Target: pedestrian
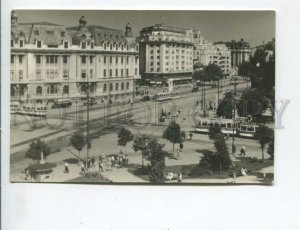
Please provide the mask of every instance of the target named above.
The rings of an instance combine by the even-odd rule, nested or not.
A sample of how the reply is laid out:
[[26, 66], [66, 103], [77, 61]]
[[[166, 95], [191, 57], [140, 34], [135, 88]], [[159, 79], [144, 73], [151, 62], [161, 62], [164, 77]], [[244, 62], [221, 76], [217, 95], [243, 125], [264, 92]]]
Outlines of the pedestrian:
[[92, 156], [91, 161], [92, 166], [95, 166], [95, 158], [96, 157]]
[[233, 179], [232, 183], [236, 183], [236, 172], [234, 170], [233, 175]]
[[85, 175], [86, 172], [85, 167], [85, 163], [81, 161], [80, 165], [81, 163], [81, 175]]
[[69, 166], [67, 162], [65, 162], [65, 171], [63, 172], [68, 173], [69, 173]]
[[242, 146], [243, 152], [243, 156], [247, 155], [246, 154], [246, 149], [245, 145]]
[[98, 162], [98, 166], [99, 172], [102, 171], [100, 172], [104, 172], [102, 165], [100, 160]]
[[177, 159], [178, 161], [181, 157], [180, 156], [180, 151], [181, 151], [179, 147], [177, 150], [176, 160]]
[[182, 183], [182, 176], [181, 172], [178, 172], [177, 177], [177, 181], [178, 183]]

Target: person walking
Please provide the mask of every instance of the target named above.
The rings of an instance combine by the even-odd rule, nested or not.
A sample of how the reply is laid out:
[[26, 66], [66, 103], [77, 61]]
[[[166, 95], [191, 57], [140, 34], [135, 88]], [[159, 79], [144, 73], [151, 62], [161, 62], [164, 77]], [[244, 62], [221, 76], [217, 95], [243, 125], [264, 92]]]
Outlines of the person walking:
[[65, 171], [63, 172], [68, 173], [69, 173], [69, 166], [67, 162], [65, 164]]
[[100, 160], [98, 160], [97, 164], [98, 162], [98, 168], [99, 172], [102, 171], [100, 172], [104, 172], [102, 165]]
[[181, 172], [178, 172], [177, 177], [177, 181], [178, 183], [182, 183], [182, 176]]

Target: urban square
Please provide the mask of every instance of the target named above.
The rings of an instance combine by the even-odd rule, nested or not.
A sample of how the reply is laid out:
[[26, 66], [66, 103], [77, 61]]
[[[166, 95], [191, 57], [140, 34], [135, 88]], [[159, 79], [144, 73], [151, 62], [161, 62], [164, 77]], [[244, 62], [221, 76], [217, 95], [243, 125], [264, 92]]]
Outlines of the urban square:
[[16, 10], [11, 12], [10, 97], [10, 178], [11, 182], [46, 183], [125, 184], [182, 185], [195, 184], [272, 184], [274, 180], [274, 140], [275, 74], [275, 13], [270, 11], [222, 11], [118, 11]]

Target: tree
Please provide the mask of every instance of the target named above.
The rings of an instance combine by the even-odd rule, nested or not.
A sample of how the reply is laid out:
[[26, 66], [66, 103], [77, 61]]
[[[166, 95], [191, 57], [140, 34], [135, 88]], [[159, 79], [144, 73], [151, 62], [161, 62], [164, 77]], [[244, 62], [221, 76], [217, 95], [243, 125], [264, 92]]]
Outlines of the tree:
[[229, 153], [225, 139], [223, 134], [221, 133], [217, 133], [215, 137], [214, 145], [216, 150], [215, 159], [215, 160], [216, 161], [212, 162], [212, 166], [215, 171], [218, 166], [219, 166], [219, 172], [221, 172], [223, 170], [227, 170], [229, 169], [231, 165], [231, 161]]
[[158, 142], [158, 141], [155, 137], [151, 137], [147, 145], [147, 151], [148, 151], [147, 155], [147, 159], [151, 162], [150, 171], [150, 181], [154, 183], [163, 183], [164, 181], [165, 160], [165, 158], [167, 154], [163, 149], [165, 145]]
[[223, 76], [222, 70], [221, 69], [218, 65], [214, 64], [210, 64], [208, 65], [204, 68], [204, 72], [205, 80], [208, 81], [217, 81], [217, 80], [222, 78]]
[[256, 117], [260, 116], [263, 110], [266, 108], [268, 104], [266, 98], [261, 90], [257, 89], [248, 89], [244, 90], [237, 104], [237, 108], [240, 116], [244, 116], [245, 117], [249, 115]]
[[82, 149], [83, 149], [86, 144], [86, 139], [83, 133], [79, 131], [78, 131], [74, 133], [73, 133], [70, 139], [70, 144], [77, 150], [79, 154], [79, 159], [80, 157], [80, 153]]
[[221, 129], [220, 125], [216, 124], [214, 125], [209, 127], [209, 134], [208, 132], [209, 139], [213, 140], [215, 139], [217, 134], [221, 133]]
[[30, 146], [29, 144], [29, 148], [27, 151], [25, 155], [26, 158], [29, 158], [35, 160], [41, 160], [41, 154], [43, 151], [43, 157], [46, 159], [49, 154], [50, 156], [51, 151], [50, 147], [43, 141], [38, 138], [36, 141], [31, 142]]
[[221, 117], [222, 116], [226, 118], [226, 119], [230, 119], [232, 118], [233, 106], [233, 92], [229, 91], [231, 92], [227, 92], [224, 97], [220, 102], [217, 109], [217, 116]]
[[143, 134], [138, 134], [134, 137], [133, 144], [133, 148], [135, 152], [140, 151], [141, 151], [142, 155], [142, 166], [144, 166], [144, 159], [148, 156], [149, 152], [147, 146], [148, 148], [148, 144], [152, 137], [151, 135]]
[[262, 151], [262, 160], [264, 160], [264, 149], [267, 144], [271, 142], [274, 136], [274, 131], [270, 128], [264, 125], [261, 125], [256, 129], [255, 138], [259, 143]]
[[182, 142], [182, 135], [180, 125], [178, 124], [174, 121], [172, 121], [169, 125], [164, 131], [163, 134], [163, 138], [169, 141], [173, 144], [172, 155], [174, 152], [174, 146], [177, 142], [178, 144]]
[[132, 141], [134, 137], [130, 130], [127, 129], [123, 127], [119, 130], [118, 135], [118, 145], [123, 146], [125, 147], [125, 152], [126, 154], [126, 146], [128, 142]]
[[274, 160], [274, 137], [273, 137], [268, 146], [267, 153], [270, 155], [272, 160]]

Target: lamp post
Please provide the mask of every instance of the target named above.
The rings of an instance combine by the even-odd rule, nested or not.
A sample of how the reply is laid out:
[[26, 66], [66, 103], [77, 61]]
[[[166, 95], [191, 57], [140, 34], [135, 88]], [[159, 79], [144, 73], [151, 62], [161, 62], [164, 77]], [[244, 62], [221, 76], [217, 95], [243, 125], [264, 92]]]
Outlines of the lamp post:
[[234, 156], [236, 152], [235, 139], [235, 131], [236, 127], [235, 126], [236, 110], [236, 89], [237, 83], [237, 79], [235, 76], [234, 81], [234, 85], [233, 102], [233, 121], [232, 138], [232, 153]]

